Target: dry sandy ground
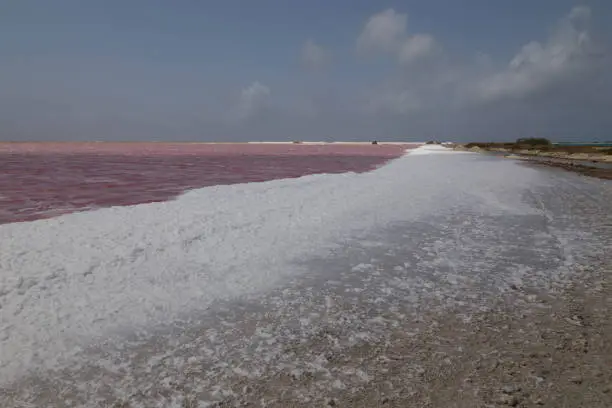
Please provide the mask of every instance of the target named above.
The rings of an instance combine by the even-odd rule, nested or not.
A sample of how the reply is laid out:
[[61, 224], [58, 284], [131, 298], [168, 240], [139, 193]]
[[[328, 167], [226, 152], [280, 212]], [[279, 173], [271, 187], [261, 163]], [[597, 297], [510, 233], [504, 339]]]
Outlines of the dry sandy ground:
[[584, 175], [604, 179], [612, 180], [612, 167], [593, 167], [580, 164], [572, 160], [560, 159], [553, 159], [553, 158], [542, 160], [534, 160], [530, 157], [518, 156], [515, 157], [509, 156], [507, 157], [523, 160], [533, 165], [540, 165], [561, 168], [565, 170], [570, 171]]
[[[478, 147], [467, 148], [464, 146], [457, 146], [453, 150], [464, 151], [469, 151], [477, 153], [488, 152], [507, 153], [507, 158], [514, 159], [523, 160], [528, 163], [535, 165], [547, 166], [561, 168], [565, 170], [597, 178], [612, 180], [612, 155], [600, 153], [571, 153], [541, 152], [537, 150], [513, 150], [502, 148], [497, 148], [485, 149]], [[598, 165], [587, 165], [588, 161]]]
[[[246, 406], [293, 407], [327, 406], [348, 407], [485, 407], [511, 406], [518, 407], [612, 407], [612, 321], [609, 317], [612, 310], [612, 287], [610, 283], [611, 266], [602, 263], [577, 268], [573, 282], [560, 284], [554, 292], [545, 295], [532, 291], [527, 287], [518, 287], [506, 298], [500, 298], [494, 308], [467, 321], [461, 318], [461, 312], [439, 315], [431, 314], [418, 321], [405, 321], [406, 327], [420, 326], [423, 330], [415, 337], [400, 327], [385, 341], [347, 349], [340, 353], [328, 353], [329, 366], [341, 371], [362, 369], [370, 379], [365, 385], [346, 383], [338, 386], [336, 391], [325, 396], [317, 392], [316, 379], [307, 373], [297, 375], [275, 374], [257, 384], [237, 380], [232, 387], [237, 395], [215, 405], [221, 407]], [[332, 331], [294, 349], [296, 356], [314, 355], [317, 350], [330, 350], [335, 337]], [[292, 396], [298, 393], [309, 396], [310, 401], [297, 403]], [[187, 401], [184, 406], [198, 406]]]

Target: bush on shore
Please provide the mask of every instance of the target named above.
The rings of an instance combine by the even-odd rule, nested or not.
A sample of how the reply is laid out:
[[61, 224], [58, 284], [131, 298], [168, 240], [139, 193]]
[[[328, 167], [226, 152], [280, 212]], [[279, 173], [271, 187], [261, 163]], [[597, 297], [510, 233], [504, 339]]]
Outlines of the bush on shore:
[[554, 147], [551, 141], [545, 138], [521, 138], [516, 140], [516, 142], [474, 142], [464, 145], [468, 148], [472, 148], [476, 147], [485, 149], [500, 148], [512, 150], [528, 149], [549, 150]]

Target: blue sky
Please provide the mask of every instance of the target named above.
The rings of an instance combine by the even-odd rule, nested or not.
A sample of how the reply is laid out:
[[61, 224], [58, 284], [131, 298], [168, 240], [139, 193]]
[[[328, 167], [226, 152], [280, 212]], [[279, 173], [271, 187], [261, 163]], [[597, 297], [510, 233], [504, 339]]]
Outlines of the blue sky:
[[453, 0], [404, 1], [346, 0], [281, 1], [129, 0], [84, 1], [74, 0], [3, 0], [0, 15], [0, 140], [368, 140], [373, 139], [406, 140], [446, 139], [455, 140], [499, 140], [534, 135], [563, 139], [611, 139], [612, 77], [609, 41], [612, 37], [612, 2], [601, 0], [574, 2], [562, 0], [523, 1]]

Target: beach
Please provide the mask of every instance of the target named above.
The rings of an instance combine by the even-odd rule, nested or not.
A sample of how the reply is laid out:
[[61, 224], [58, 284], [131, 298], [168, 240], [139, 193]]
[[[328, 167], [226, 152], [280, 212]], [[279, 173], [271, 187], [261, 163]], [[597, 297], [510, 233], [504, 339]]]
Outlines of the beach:
[[511, 159], [522, 160], [529, 164], [559, 168], [584, 175], [608, 180], [612, 179], [612, 148], [607, 145], [600, 146], [587, 144], [538, 146], [521, 146], [514, 143], [469, 143], [453, 145], [453, 148], [458, 151], [469, 151], [479, 153], [486, 153], [498, 155]]
[[172, 201], [102, 209], [41, 220], [0, 226], [3, 288], [0, 382], [0, 406], [222, 407], [229, 406], [457, 407], [494, 406], [610, 407], [612, 400], [609, 249], [612, 245], [612, 183], [550, 168], [531, 168], [516, 161], [426, 145], [369, 172], [309, 175], [301, 178], [209, 187], [190, 191]]

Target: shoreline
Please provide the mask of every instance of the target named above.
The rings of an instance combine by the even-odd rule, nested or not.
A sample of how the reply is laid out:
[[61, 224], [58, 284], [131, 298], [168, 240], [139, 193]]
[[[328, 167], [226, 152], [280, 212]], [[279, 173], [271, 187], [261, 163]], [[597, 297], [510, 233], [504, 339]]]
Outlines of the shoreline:
[[[431, 147], [429, 154], [442, 153], [451, 160], [417, 157], [387, 174], [388, 180], [403, 180], [402, 174], [416, 174], [411, 183], [385, 187], [385, 183], [364, 183], [353, 188], [369, 200], [347, 225], [340, 244], [309, 247], [313, 237], [322, 240], [320, 225], [301, 224], [299, 240], [280, 239], [274, 246], [274, 253], [313, 254], [299, 257], [299, 273], [271, 290], [249, 292], [236, 301], [233, 295], [188, 319], [160, 320], [154, 331], [91, 346], [69, 359], [73, 362], [49, 371], [36, 372], [0, 388], [0, 406], [104, 406], [128, 408], [147, 406], [214, 407], [249, 406], [286, 407], [504, 407], [576, 407], [603, 408], [612, 406], [612, 281], [612, 265], [606, 255], [612, 241], [612, 190], [596, 180], [572, 177], [561, 172], [539, 172], [501, 160], [488, 160]], [[405, 202], [428, 210], [407, 213], [361, 235], [351, 233], [368, 209], [375, 208], [382, 214], [394, 214], [391, 210], [405, 208]], [[271, 271], [266, 252], [260, 252], [262, 263], [248, 254], [235, 265], [248, 268], [233, 281], [243, 283], [253, 270]], [[298, 203], [324, 196], [303, 187], [287, 194]], [[476, 196], [438, 207], [447, 192], [457, 198], [473, 184]], [[130, 285], [120, 284], [120, 292], [99, 288], [98, 293], [121, 293], [121, 297], [105, 296], [103, 305], [118, 305]], [[138, 228], [155, 233], [147, 219], [164, 220], [155, 214], [138, 220], [135, 212], [128, 217]], [[430, 181], [418, 184], [418, 167], [429, 162]], [[223, 246], [207, 246], [200, 240], [197, 252], [223, 254]], [[86, 271], [83, 279], [108, 276], [109, 271], [101, 268]], [[182, 237], [189, 244], [204, 234], [198, 227]], [[215, 207], [199, 196], [190, 210]], [[176, 275], [155, 282], [169, 292]], [[241, 228], [240, 236], [252, 230], [257, 238], [271, 236], [270, 232]], [[295, 255], [278, 264], [281, 272], [299, 256]], [[478, 207], [481, 197], [489, 198], [495, 193], [499, 199]], [[191, 226], [198, 216], [183, 220], [177, 227]], [[324, 197], [318, 207], [330, 212], [329, 199]], [[267, 226], [266, 219], [253, 215], [254, 224]], [[406, 196], [385, 207], [384, 203], [405, 192]], [[548, 179], [543, 183], [529, 184], [530, 177]], [[279, 213], [263, 212], [275, 220], [279, 220]], [[115, 236], [101, 230], [91, 236]], [[227, 251], [234, 263], [239, 251]], [[199, 303], [206, 297], [194, 292], [193, 297]], [[222, 229], [214, 228], [215, 236], [225, 237]], [[181, 299], [188, 299], [188, 291], [180, 289]], [[168, 299], [158, 297], [154, 302], [167, 304]], [[78, 304], [79, 298], [71, 295], [70, 304]], [[28, 316], [20, 309], [19, 323]], [[233, 207], [225, 205], [228, 214], [235, 214]], [[334, 213], [328, 219], [343, 222]], [[139, 316], [125, 308], [124, 315]], [[67, 234], [52, 234], [56, 241]], [[145, 286], [137, 293], [151, 293]], [[167, 265], [162, 257], [154, 263]], [[229, 225], [221, 218], [216, 225]], [[385, 190], [371, 191], [372, 185]], [[174, 270], [176, 261], [167, 263]]]
[[566, 159], [546, 159], [542, 160], [535, 157], [530, 157], [519, 156], [515, 157], [508, 157], [512, 159], [521, 160], [529, 163], [530, 165], [554, 167], [563, 169], [569, 171], [587, 176], [608, 180], [612, 180], [612, 165], [608, 168], [601, 168], [580, 164], [576, 160]]
[[[546, 288], [528, 283], [510, 285], [509, 290], [494, 300], [483, 298], [480, 311], [473, 312], [474, 304], [438, 310], [436, 302], [422, 305], [415, 313], [403, 308], [376, 313], [373, 318], [369, 309], [332, 294], [304, 306], [326, 308], [325, 322], [305, 336], [277, 344], [282, 348], [270, 358], [269, 350], [262, 344], [255, 346], [260, 354], [254, 362], [240, 353], [227, 355], [223, 364], [207, 368], [198, 352], [194, 358], [175, 352], [163, 336], [152, 346], [168, 350], [165, 362], [183, 359], [193, 362], [160, 381], [129, 379], [140, 392], [119, 397], [108, 389], [106, 396], [96, 395], [104, 406], [127, 408], [152, 405], [152, 401], [171, 396], [184, 407], [208, 406], [213, 407], [249, 406], [284, 407], [440, 407], [468, 408], [477, 407], [573, 407], [606, 408], [612, 405], [612, 323], [609, 316], [612, 311], [612, 266], [602, 255], [583, 259], [568, 269], [568, 274], [552, 276]], [[67, 377], [44, 377], [35, 382], [22, 384], [25, 388], [4, 388], [0, 401], [10, 406], [20, 406], [19, 401], [27, 401], [33, 405], [61, 406], [66, 397], [74, 398], [75, 406], [85, 406], [90, 400], [78, 400], [81, 396], [70, 380], [75, 374], [67, 371], [59, 374]], [[252, 337], [274, 331], [296, 333], [287, 323], [285, 315], [254, 310], [246, 306], [232, 318], [242, 322], [231, 328], [232, 335]], [[116, 374], [112, 369], [107, 371], [103, 364], [92, 371], [109, 388]], [[205, 397], [211, 390], [198, 388], [198, 384], [214, 384], [214, 398]], [[46, 390], [66, 385], [62, 394], [45, 394]], [[28, 390], [34, 384], [39, 391], [34, 400]], [[198, 350], [208, 350], [206, 343], [196, 343]], [[363, 328], [369, 336], [361, 338], [357, 336]], [[156, 372], [167, 363], [151, 367]], [[353, 315], [352, 324], [343, 320]]]
[[419, 147], [420, 143], [409, 143], [381, 142], [377, 144], [353, 142], [331, 143], [303, 143], [281, 142], [209, 143], [157, 142], [30, 142], [11, 143], [0, 142], [0, 155], [34, 154], [41, 155], [49, 154], [68, 155], [72, 154], [115, 155], [134, 155], [145, 156], [168, 155], [194, 156], [201, 155], [243, 155], [247, 154], [256, 155], [361, 155], [399, 157], [404, 150]]
[[[495, 147], [487, 147], [486, 144], [471, 146], [462, 144], [453, 146], [453, 150], [498, 155], [508, 159], [521, 160], [531, 165], [553, 167], [580, 174], [601, 179], [612, 180], [612, 155], [608, 153], [600, 153], [595, 148], [593, 153], [571, 153], [573, 147], [569, 147], [566, 152], [561, 151], [551, 152], [534, 149], [503, 148]], [[564, 148], [557, 148], [560, 150]]]
[[332, 351], [334, 342], [343, 340], [334, 330], [293, 347], [291, 352], [300, 359], [317, 361], [316, 350], [327, 350], [325, 368], [332, 372], [357, 372], [352, 381], [344, 381], [326, 392], [316, 392], [322, 380], [317, 374], [277, 372], [271, 365], [255, 385], [238, 375], [223, 378], [232, 395], [219, 402], [217, 406], [255, 406], [264, 401], [267, 407], [299, 407], [322, 406], [355, 407], [451, 407], [460, 408], [509, 406], [514, 407], [612, 407], [612, 345], [609, 341], [612, 325], [608, 317], [612, 310], [611, 269], [608, 263], [595, 266], [577, 266], [571, 280], [555, 282], [556, 290], [549, 292], [527, 286], [515, 288], [486, 311], [472, 315], [466, 320], [460, 308], [439, 313], [426, 313], [415, 320], [409, 315], [400, 325], [401, 329], [390, 330], [388, 336], [375, 342], [363, 343], [341, 350]]
[[211, 141], [204, 142], [196, 141], [0, 141], [0, 145], [41, 145], [50, 144], [73, 145], [88, 145], [93, 144], [97, 145], [130, 144], [147, 144], [190, 145], [247, 145], [251, 144], [276, 145], [274, 144], [283, 145], [424, 145], [426, 142], [412, 141], [383, 141], [377, 140], [375, 144], [373, 141], [282, 141], [255, 141], [231, 142]]

